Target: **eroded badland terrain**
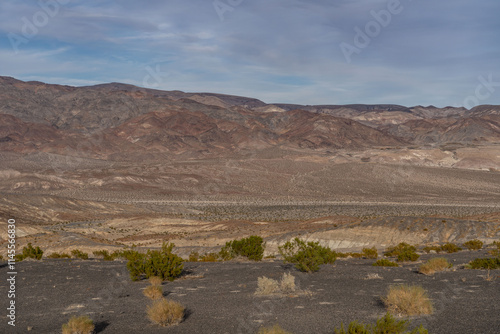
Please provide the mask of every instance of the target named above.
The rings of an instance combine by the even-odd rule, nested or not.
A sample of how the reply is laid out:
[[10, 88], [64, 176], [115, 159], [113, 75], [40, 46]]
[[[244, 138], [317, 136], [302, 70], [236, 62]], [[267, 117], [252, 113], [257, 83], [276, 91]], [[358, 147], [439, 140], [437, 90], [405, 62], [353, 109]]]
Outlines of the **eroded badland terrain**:
[[[47, 254], [77, 249], [90, 253], [101, 249], [116, 250], [134, 246], [141, 250], [160, 247], [164, 241], [174, 242], [176, 253], [187, 258], [191, 252], [216, 252], [228, 241], [254, 235], [262, 236], [266, 244], [265, 256], [276, 255], [279, 245], [296, 236], [342, 251], [358, 251], [365, 247], [375, 247], [380, 250], [404, 242], [417, 245], [435, 245], [450, 242], [460, 244], [476, 238], [487, 244], [500, 240], [500, 106], [479, 106], [469, 110], [464, 108], [408, 107], [393, 105], [335, 105], [313, 106], [268, 104], [255, 99], [217, 94], [156, 91], [116, 83], [80, 88], [21, 81], [0, 76], [0, 254], [6, 257], [7, 220], [13, 218], [17, 223], [17, 248], [21, 249], [29, 243], [39, 246]], [[104, 326], [103, 332], [115, 332], [112, 326]], [[447, 330], [431, 324], [441, 334]], [[212, 328], [209, 332], [224, 333]]]

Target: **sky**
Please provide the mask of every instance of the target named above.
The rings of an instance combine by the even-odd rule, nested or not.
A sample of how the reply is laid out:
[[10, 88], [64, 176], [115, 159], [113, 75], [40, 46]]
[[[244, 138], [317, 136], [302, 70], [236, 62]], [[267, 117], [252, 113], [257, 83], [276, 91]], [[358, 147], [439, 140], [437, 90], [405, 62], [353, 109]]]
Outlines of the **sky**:
[[121, 82], [149, 88], [190, 92], [210, 92], [254, 97], [268, 103], [327, 104], [399, 104], [407, 106], [423, 105], [472, 107], [481, 104], [500, 104], [500, 0], [188, 0], [24, 0], [1, 0], [0, 5], [0, 74], [26, 81], [35, 80], [49, 83], [82, 86], [113, 82]]

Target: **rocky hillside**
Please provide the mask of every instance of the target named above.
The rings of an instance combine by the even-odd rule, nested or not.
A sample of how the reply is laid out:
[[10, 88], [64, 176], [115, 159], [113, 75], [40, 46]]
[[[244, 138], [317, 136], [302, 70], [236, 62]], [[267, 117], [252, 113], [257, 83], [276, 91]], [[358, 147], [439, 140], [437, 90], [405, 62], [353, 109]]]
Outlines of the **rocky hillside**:
[[480, 106], [468, 111], [464, 108], [408, 107], [396, 105], [326, 105], [312, 106], [277, 104], [267, 104], [257, 99], [210, 93], [190, 93], [145, 89], [129, 85], [115, 83], [84, 87], [73, 87], [21, 81], [7, 77], [0, 77], [0, 151], [27, 152], [43, 151], [61, 154], [74, 154], [105, 157], [140, 152], [186, 154], [193, 157], [214, 156], [248, 150], [276, 148], [283, 149], [321, 151], [336, 149], [358, 149], [380, 147], [393, 147], [417, 144], [429, 144], [499, 142], [500, 137], [499, 106]]

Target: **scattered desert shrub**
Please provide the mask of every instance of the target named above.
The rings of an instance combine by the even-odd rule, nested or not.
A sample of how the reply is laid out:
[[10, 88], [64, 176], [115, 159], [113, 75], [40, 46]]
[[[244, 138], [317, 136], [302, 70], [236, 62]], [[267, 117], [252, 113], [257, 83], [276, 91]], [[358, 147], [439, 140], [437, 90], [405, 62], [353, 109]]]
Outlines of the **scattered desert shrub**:
[[488, 252], [492, 255], [496, 257], [499, 257], [500, 259], [500, 249], [494, 249], [492, 250], [491, 250]]
[[400, 285], [394, 286], [394, 285], [390, 287], [387, 297], [383, 300], [389, 311], [395, 313], [409, 316], [416, 315], [431, 314], [433, 311], [432, 303], [429, 298], [426, 291], [421, 286], [413, 285]]
[[93, 254], [95, 256], [101, 257], [106, 261], [112, 261], [119, 256], [119, 252], [114, 252], [111, 254], [106, 250], [97, 250], [99, 251], [94, 251]]
[[409, 332], [407, 330], [410, 325], [410, 321], [406, 320], [402, 320], [396, 321], [396, 319], [388, 312], [385, 316], [377, 320], [375, 325], [367, 325], [359, 323], [355, 321], [351, 322], [348, 327], [346, 331], [342, 322], [340, 329], [335, 328], [335, 334], [428, 334], [428, 331], [421, 325]]
[[373, 266], [381, 266], [392, 267], [396, 267], [400, 266], [398, 264], [387, 259], [380, 259], [373, 263]]
[[251, 260], [257, 261], [261, 261], [263, 256], [264, 250], [264, 243], [262, 238], [258, 236], [252, 236], [238, 240], [229, 241], [225, 245], [221, 250], [219, 254], [220, 258], [225, 261], [230, 260], [237, 256], [242, 256], [246, 257]]
[[211, 252], [212, 253], [207, 253], [201, 256], [199, 259], [200, 262], [215, 262], [219, 261], [219, 254]]
[[425, 263], [421, 265], [419, 271], [424, 274], [429, 275], [433, 274], [436, 272], [445, 270], [450, 268], [453, 266], [444, 258], [433, 258], [431, 259], [430, 259]]
[[72, 256], [75, 258], [86, 260], [88, 259], [88, 253], [85, 253], [77, 249], [75, 249], [71, 251]]
[[174, 325], [180, 323], [184, 317], [185, 309], [180, 303], [163, 298], [156, 301], [154, 301], [152, 305], [147, 307], [147, 313], [148, 317], [152, 322], [157, 324], [161, 326], [165, 326]]
[[259, 329], [258, 334], [293, 334], [290, 332], [286, 331], [283, 329], [277, 324], [272, 327], [262, 328]]
[[161, 286], [163, 282], [162, 278], [157, 276], [152, 276], [148, 279], [150, 283], [150, 284], [154, 286]]
[[462, 249], [455, 244], [453, 243], [447, 243], [443, 245], [442, 244], [441, 249], [444, 251], [448, 253], [454, 253], [459, 251], [462, 250]]
[[93, 322], [89, 317], [85, 316], [73, 316], [67, 323], [62, 325], [62, 334], [91, 334], [94, 330], [94, 326]]
[[350, 253], [337, 252], [335, 253], [337, 258], [346, 258], [351, 255], [350, 254]]
[[431, 253], [429, 252], [433, 250], [437, 253], [440, 253], [442, 250], [440, 246], [426, 246], [422, 249], [427, 253]]
[[376, 248], [374, 247], [372, 248], [363, 248], [362, 251], [362, 255], [367, 258], [370, 259], [377, 259], [378, 257], [378, 252]]
[[198, 258], [200, 257], [198, 252], [192, 251], [189, 256], [188, 261], [191, 262], [196, 262], [200, 259]]
[[500, 242], [497, 241], [493, 242], [491, 246], [497, 247], [495, 248], [497, 249], [490, 250], [489, 253], [494, 256], [500, 258]]
[[3, 261], [4, 259], [2, 255], [0, 253], [0, 261]]
[[412, 261], [416, 261], [420, 257], [416, 252], [416, 247], [403, 242], [397, 245], [386, 250], [385, 255], [388, 256], [396, 256], [398, 262]]
[[469, 267], [472, 269], [499, 269], [500, 267], [500, 258], [477, 258], [475, 259], [469, 263]]
[[183, 269], [183, 259], [171, 252], [175, 244], [169, 243], [164, 243], [161, 250], [157, 251], [148, 250], [147, 254], [135, 253], [128, 262], [127, 265], [132, 280], [138, 280], [143, 274], [147, 278], [153, 276], [157, 276], [164, 280], [173, 280], [181, 274]]
[[60, 253], [54, 252], [47, 256], [47, 258], [55, 259], [66, 258], [71, 258], [71, 256], [69, 254], [65, 253]]
[[129, 260], [134, 259], [141, 256], [142, 254], [137, 251], [129, 249], [125, 250], [112, 252], [115, 254], [115, 257], [118, 258], [124, 259], [128, 261]]
[[483, 242], [477, 239], [473, 239], [468, 241], [463, 244], [468, 250], [479, 250], [483, 248]]
[[33, 258], [31, 259], [41, 260], [42, 256], [43, 256], [43, 252], [38, 246], [34, 247], [33, 247], [31, 243], [28, 243], [28, 245], [24, 247], [23, 246], [22, 254], [19, 254], [15, 257], [17, 261], [21, 261], [27, 258]]
[[258, 287], [255, 293], [257, 295], [285, 294], [296, 292], [297, 288], [295, 284], [295, 278], [292, 274], [288, 273], [284, 273], [280, 281], [265, 277], [258, 277]]
[[155, 300], [159, 299], [163, 297], [163, 290], [161, 286], [159, 285], [149, 285], [151, 286], [147, 286], [143, 291], [143, 294], [147, 297], [153, 300]]
[[305, 242], [296, 237], [293, 241], [289, 241], [279, 247], [279, 251], [283, 258], [285, 263], [293, 263], [299, 271], [312, 272], [318, 271], [321, 264], [333, 264], [336, 259], [336, 253], [329, 248], [321, 246], [318, 242]]
[[340, 252], [335, 252], [336, 257], [339, 258], [346, 258], [350, 257], [355, 258], [361, 258], [365, 255], [363, 253], [349, 252], [344, 253]]

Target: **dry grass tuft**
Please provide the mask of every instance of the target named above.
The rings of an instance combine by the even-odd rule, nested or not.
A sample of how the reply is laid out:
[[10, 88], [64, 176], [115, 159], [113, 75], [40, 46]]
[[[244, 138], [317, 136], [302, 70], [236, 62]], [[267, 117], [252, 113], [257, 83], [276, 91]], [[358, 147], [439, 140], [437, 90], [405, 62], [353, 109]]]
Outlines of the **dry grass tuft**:
[[258, 334], [293, 334], [283, 329], [277, 324], [272, 327], [264, 328], [259, 329]]
[[314, 294], [309, 290], [302, 290], [297, 287], [295, 283], [295, 278], [292, 274], [288, 273], [284, 273], [280, 281], [265, 277], [258, 277], [258, 286], [255, 295], [265, 296], [266, 295], [272, 295], [280, 297], [291, 296], [295, 297], [300, 296], [311, 296]]
[[295, 278], [294, 276], [289, 273], [284, 273], [280, 282], [280, 289], [282, 293], [291, 293], [296, 291]]
[[87, 316], [73, 316], [67, 323], [62, 325], [62, 334], [88, 334], [92, 333], [95, 327], [92, 320]]
[[376, 279], [383, 279], [383, 277], [382, 277], [377, 273], [370, 273], [363, 279], [367, 280]]
[[152, 305], [147, 307], [147, 311], [148, 317], [151, 321], [161, 326], [175, 325], [179, 323], [183, 320], [185, 312], [185, 308], [180, 303], [163, 298], [162, 299], [155, 301]]
[[255, 294], [260, 295], [268, 295], [275, 294], [280, 292], [280, 286], [277, 280], [265, 277], [259, 277], [258, 280], [258, 287], [255, 293]]
[[155, 276], [151, 276], [149, 279], [150, 284], [153, 286], [161, 286], [163, 281], [161, 277]]
[[419, 271], [422, 273], [426, 275], [431, 275], [435, 273], [435, 272], [442, 271], [446, 270], [452, 267], [452, 263], [451, 265], [445, 258], [434, 258], [430, 259], [425, 263], [421, 265]]
[[433, 308], [432, 303], [428, 296], [427, 292], [420, 286], [412, 285], [399, 285], [395, 286], [391, 286], [388, 293], [387, 298], [383, 300], [389, 311], [393, 313], [407, 316], [431, 314], [433, 313]]
[[161, 286], [155, 285], [150, 285], [144, 289], [143, 294], [147, 297], [153, 300], [155, 300], [159, 299], [163, 297], [163, 291]]

